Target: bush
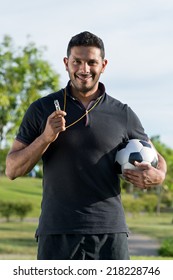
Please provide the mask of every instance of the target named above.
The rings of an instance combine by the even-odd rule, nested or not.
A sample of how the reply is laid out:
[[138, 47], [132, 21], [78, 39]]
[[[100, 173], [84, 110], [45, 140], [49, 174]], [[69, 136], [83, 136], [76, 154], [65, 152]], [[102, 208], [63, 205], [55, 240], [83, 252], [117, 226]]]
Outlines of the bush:
[[4, 201], [0, 201], [0, 210], [1, 216], [6, 218], [7, 222], [9, 222], [12, 215], [16, 215], [19, 216], [21, 221], [22, 221], [27, 214], [32, 210], [32, 204], [28, 202], [18, 202]]
[[4, 217], [5, 217], [7, 221], [8, 223], [10, 219], [10, 217], [13, 216], [11, 215], [15, 213], [15, 209], [14, 204], [13, 202], [5, 202], [1, 201], [0, 204], [0, 212], [3, 218]]
[[157, 206], [158, 202], [158, 198], [157, 195], [151, 194], [145, 194], [147, 195], [143, 195], [141, 199], [144, 201], [144, 207], [146, 212], [152, 213], [156, 211]]
[[129, 195], [128, 196], [124, 196], [122, 200], [123, 204], [123, 205], [125, 212], [129, 212], [133, 214], [139, 213], [143, 211], [144, 209], [144, 204], [142, 199], [137, 197], [137, 198], [132, 197], [134, 196]]
[[160, 249], [159, 250], [159, 254], [162, 256], [166, 256], [173, 257], [173, 239], [171, 236], [170, 238], [166, 238], [163, 242]]
[[15, 212], [17, 216], [19, 216], [21, 221], [23, 221], [24, 218], [27, 214], [29, 212], [32, 210], [32, 204], [28, 202], [29, 203], [25, 202], [19, 202], [21, 203], [16, 203], [15, 208]]
[[166, 193], [165, 192], [162, 196], [161, 202], [165, 205], [167, 206], [165, 207], [172, 207], [173, 205], [173, 194], [170, 192]]
[[134, 196], [130, 195], [122, 195], [122, 200], [125, 212], [129, 212], [133, 214], [144, 212], [151, 213], [156, 212], [157, 207], [158, 203], [158, 199], [157, 195], [150, 193], [146, 194], [143, 194]]

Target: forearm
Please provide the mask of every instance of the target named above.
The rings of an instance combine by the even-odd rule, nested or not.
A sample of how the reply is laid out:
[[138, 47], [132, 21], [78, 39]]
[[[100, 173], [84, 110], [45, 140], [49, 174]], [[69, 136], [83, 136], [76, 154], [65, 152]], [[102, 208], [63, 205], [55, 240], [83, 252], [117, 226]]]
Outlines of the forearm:
[[[158, 158], [157, 170], [158, 170], [156, 178], [157, 184], [155, 185], [159, 185], [159, 184], [161, 185], [165, 179], [167, 171], [167, 165], [165, 160], [160, 153], [157, 152]], [[154, 147], [153, 143], [149, 140], [150, 144]]]
[[48, 117], [46, 125], [44, 132], [29, 145], [28, 146], [16, 140], [13, 144], [12, 148], [7, 157], [6, 162], [6, 176], [13, 180], [17, 177], [22, 176], [29, 172], [35, 165], [39, 160], [45, 151], [46, 151], [50, 144], [56, 140], [60, 132], [62, 132], [66, 130], [65, 125], [65, 118], [64, 118], [66, 114], [64, 111], [59, 110], [54, 112]]
[[163, 157], [159, 154], [158, 155], [158, 164], [157, 169], [159, 170], [160, 180], [160, 184], [162, 184], [165, 179], [167, 171], [167, 166], [166, 162]]
[[12, 149], [7, 156], [6, 163], [6, 175], [12, 180], [20, 176], [22, 176], [28, 173], [35, 165], [40, 159], [50, 144], [45, 141], [43, 136], [41, 134], [39, 137], [34, 140], [31, 144], [27, 146], [23, 146], [19, 144], [17, 148], [16, 149]]

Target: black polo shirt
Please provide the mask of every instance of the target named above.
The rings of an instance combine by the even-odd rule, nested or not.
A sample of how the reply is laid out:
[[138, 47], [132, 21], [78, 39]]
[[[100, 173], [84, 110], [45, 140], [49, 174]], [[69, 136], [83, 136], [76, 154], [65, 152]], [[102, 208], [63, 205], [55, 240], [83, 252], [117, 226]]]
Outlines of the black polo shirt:
[[[89, 112], [89, 114], [60, 134], [58, 138], [51, 144], [42, 157], [43, 163], [43, 194], [39, 224], [37, 232], [38, 235], [45, 234], [79, 233], [84, 234], [92, 234], [122, 232], [128, 232], [125, 220], [120, 194], [120, 184], [119, 179], [114, 170], [114, 163], [115, 153], [117, 145], [125, 139], [139, 138], [147, 141], [148, 138], [136, 114], [126, 105], [106, 94], [103, 84], [99, 83], [99, 88], [102, 96], [95, 108]], [[55, 109], [53, 100], [58, 99], [62, 110], [64, 105], [64, 90], [60, 90], [36, 101], [30, 106], [25, 115], [17, 136], [18, 140], [28, 144], [35, 140], [44, 130], [47, 118]], [[70, 95], [70, 85], [68, 84], [67, 89], [66, 112], [67, 112], [66, 121], [67, 126], [81, 117], [86, 111], [83, 105]], [[91, 108], [96, 99], [88, 106]]]

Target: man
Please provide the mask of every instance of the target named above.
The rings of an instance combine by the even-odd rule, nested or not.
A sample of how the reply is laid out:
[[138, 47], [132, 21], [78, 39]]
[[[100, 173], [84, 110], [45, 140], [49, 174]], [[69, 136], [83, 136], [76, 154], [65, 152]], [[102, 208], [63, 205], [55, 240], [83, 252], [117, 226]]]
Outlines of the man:
[[[90, 32], [83, 32], [71, 38], [67, 50], [67, 55], [64, 59], [65, 68], [69, 75], [70, 79], [66, 88], [35, 101], [29, 108], [24, 117], [17, 136], [7, 157], [6, 174], [11, 179], [27, 174], [35, 165], [41, 157], [43, 161], [43, 189], [42, 210], [36, 235], [38, 239], [38, 259], [129, 259], [127, 240], [128, 230], [125, 221], [120, 195], [120, 186], [119, 179], [114, 168], [114, 159], [117, 145], [126, 139], [137, 138], [149, 141], [139, 120], [132, 110], [127, 106], [106, 94], [104, 85], [99, 82], [100, 76], [105, 70], [107, 63], [105, 56], [104, 46], [102, 40]], [[157, 169], [145, 164], [136, 163], [139, 167], [138, 171], [127, 170], [124, 174], [127, 180], [142, 189], [162, 183], [165, 177], [166, 169], [166, 163], [159, 154], [159, 163]]]

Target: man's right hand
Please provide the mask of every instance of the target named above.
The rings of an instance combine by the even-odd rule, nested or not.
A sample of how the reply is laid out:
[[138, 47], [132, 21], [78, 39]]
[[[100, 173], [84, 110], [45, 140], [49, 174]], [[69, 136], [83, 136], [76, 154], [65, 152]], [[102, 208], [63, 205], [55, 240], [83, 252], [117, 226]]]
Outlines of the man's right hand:
[[6, 176], [13, 180], [17, 177], [22, 176], [28, 173], [34, 166], [39, 160], [44, 153], [52, 142], [56, 140], [60, 132], [65, 130], [65, 118], [66, 113], [60, 110], [54, 112], [48, 117], [46, 125], [43, 133], [38, 137], [30, 144], [28, 145], [19, 141], [16, 138], [9, 152], [6, 159]]
[[66, 112], [59, 110], [60, 111], [55, 111], [48, 117], [44, 132], [43, 132], [42, 136], [43, 136], [46, 143], [50, 143], [56, 140], [60, 132], [65, 131], [66, 129], [65, 125], [66, 121], [65, 120]]

